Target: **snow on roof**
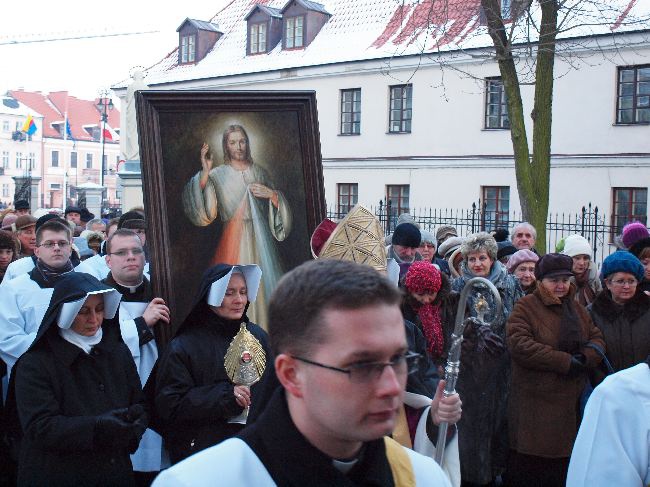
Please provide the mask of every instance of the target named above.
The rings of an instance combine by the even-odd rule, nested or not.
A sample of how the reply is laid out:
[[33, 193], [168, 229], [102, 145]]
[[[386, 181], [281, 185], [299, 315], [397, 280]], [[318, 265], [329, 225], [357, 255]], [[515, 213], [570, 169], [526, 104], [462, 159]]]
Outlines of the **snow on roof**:
[[[451, 52], [475, 48], [492, 48], [492, 42], [485, 27], [481, 22], [480, 0], [329, 0], [323, 5], [303, 0], [296, 0], [305, 5], [319, 5], [332, 15], [311, 44], [304, 49], [282, 50], [282, 42], [265, 55], [246, 56], [247, 30], [246, 18], [251, 12], [251, 7], [282, 9], [289, 5], [285, 0], [232, 0], [210, 21], [219, 26], [224, 34], [205, 58], [195, 64], [178, 64], [178, 46], [160, 61], [145, 72], [145, 82], [152, 87], [162, 84], [321, 65], [441, 52]], [[563, 7], [560, 38], [576, 38], [644, 30], [650, 29], [650, 0], [604, 0], [597, 2], [581, 0], [567, 0]], [[531, 32], [537, 32], [534, 20], [540, 18], [539, 5], [534, 1], [528, 25], [518, 21], [514, 33], [515, 42], [521, 43], [531, 41]], [[124, 88], [130, 84], [130, 79], [116, 84], [113, 88]]]
[[[295, 0], [297, 4], [301, 5], [306, 9], [311, 10], [330, 15], [328, 11], [325, 9], [324, 5], [316, 2], [305, 0]], [[282, 13], [289, 7], [293, 0], [289, 0], [286, 4], [281, 10]]]
[[[44, 117], [43, 124], [43, 137], [63, 138], [57, 126], [65, 124], [65, 114], [67, 113], [72, 135], [75, 140], [94, 141], [93, 137], [83, 127], [88, 126], [100, 126], [100, 115], [95, 105], [98, 100], [82, 100], [69, 95], [67, 91], [52, 92], [46, 95], [40, 92], [29, 92], [21, 90], [9, 91], [10, 95], [32, 110], [32, 116], [34, 109]], [[120, 127], [120, 112], [115, 108], [108, 112], [107, 126], [115, 129]]]
[[18, 100], [10, 96], [0, 96], [0, 114], [5, 115], [11, 115], [22, 116], [26, 117], [31, 114], [33, 118], [42, 118], [42, 115], [29, 107], [22, 103]]
[[220, 32], [218, 25], [213, 23], [194, 19], [186, 18], [177, 29], [177, 32], [188, 22], [195, 27], [200, 30], [210, 31], [215, 32]]

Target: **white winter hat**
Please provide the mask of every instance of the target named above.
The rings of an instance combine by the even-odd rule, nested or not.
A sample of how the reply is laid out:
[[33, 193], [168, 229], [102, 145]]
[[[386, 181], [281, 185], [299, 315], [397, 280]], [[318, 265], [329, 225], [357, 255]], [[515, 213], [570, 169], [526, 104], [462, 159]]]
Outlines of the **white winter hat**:
[[578, 234], [574, 234], [566, 237], [565, 242], [564, 249], [562, 253], [569, 256], [573, 257], [579, 255], [586, 255], [591, 256], [592, 252], [591, 246], [587, 239], [582, 236]]

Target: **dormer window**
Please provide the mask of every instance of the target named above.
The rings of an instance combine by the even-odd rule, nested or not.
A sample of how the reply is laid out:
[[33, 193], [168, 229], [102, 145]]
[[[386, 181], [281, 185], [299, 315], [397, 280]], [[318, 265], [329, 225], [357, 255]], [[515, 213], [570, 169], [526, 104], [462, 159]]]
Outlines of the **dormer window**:
[[253, 54], [263, 53], [266, 52], [267, 46], [267, 23], [265, 22], [263, 23], [251, 24], [249, 33], [250, 35], [250, 53]]
[[300, 48], [304, 46], [304, 16], [300, 16], [290, 17], [285, 19], [285, 49]]
[[181, 64], [190, 63], [194, 63], [196, 59], [196, 35], [186, 35], [181, 37]]

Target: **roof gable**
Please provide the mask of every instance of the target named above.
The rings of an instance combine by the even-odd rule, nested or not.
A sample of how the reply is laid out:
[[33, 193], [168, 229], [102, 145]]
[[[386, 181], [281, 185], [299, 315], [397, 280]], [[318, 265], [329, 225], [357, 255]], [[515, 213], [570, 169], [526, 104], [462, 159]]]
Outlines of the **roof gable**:
[[332, 15], [325, 9], [324, 5], [316, 2], [305, 0], [289, 0], [280, 11], [283, 15], [285, 12], [294, 1], [299, 5], [308, 10], [316, 11], [328, 15]]
[[251, 10], [244, 18], [246, 21], [258, 10], [263, 13], [270, 17], [279, 18], [283, 17], [280, 9], [264, 6], [266, 5], [256, 4]]
[[178, 32], [188, 23], [194, 27], [198, 30], [202, 30], [206, 31], [223, 33], [219, 29], [218, 25], [208, 22], [194, 19], [186, 18], [179, 26], [176, 31]]

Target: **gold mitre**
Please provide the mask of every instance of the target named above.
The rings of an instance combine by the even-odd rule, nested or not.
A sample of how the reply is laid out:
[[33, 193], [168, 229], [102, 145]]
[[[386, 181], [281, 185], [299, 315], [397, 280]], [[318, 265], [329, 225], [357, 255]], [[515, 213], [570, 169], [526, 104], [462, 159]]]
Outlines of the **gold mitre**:
[[361, 205], [357, 205], [337, 224], [330, 220], [324, 220], [317, 228], [312, 235], [311, 242], [311, 247], [314, 258], [328, 258], [368, 265], [381, 272], [385, 272], [387, 268], [387, 255], [383, 237], [383, 231], [377, 218], [371, 211]]

